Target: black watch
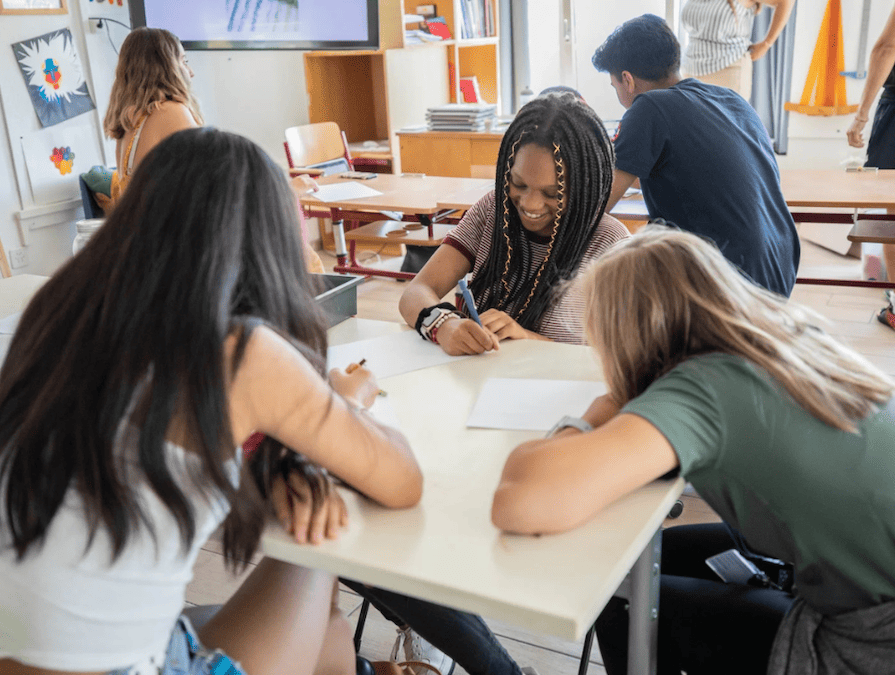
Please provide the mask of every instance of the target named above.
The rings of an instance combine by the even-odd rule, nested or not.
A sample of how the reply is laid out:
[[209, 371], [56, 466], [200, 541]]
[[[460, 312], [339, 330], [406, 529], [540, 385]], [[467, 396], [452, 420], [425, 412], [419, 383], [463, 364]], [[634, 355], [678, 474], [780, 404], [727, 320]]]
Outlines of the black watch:
[[415, 329], [424, 339], [427, 339], [427, 331], [424, 332], [424, 328], [429, 328], [438, 318], [443, 312], [439, 310], [457, 312], [457, 308], [451, 303], [446, 302], [425, 308], [421, 310], [416, 320]]

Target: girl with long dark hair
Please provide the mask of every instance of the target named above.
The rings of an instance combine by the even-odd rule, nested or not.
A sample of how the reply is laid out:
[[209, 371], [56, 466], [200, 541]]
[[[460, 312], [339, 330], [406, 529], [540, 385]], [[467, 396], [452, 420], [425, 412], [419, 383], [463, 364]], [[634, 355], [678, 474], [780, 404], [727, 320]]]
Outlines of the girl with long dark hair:
[[[316, 307], [298, 233], [294, 199], [284, 176], [260, 148], [239, 136], [204, 128], [177, 132], [154, 148], [136, 170], [131, 186], [90, 243], [47, 282], [25, 309], [0, 376], [0, 673], [33, 675], [73, 671], [84, 673], [272, 673], [355, 672], [348, 624], [331, 605], [335, 580], [327, 574], [264, 559], [227, 604], [198, 633], [180, 613], [198, 550], [221, 522], [224, 526], [224, 554], [231, 567], [243, 569], [258, 545], [268, 504], [300, 543], [335, 536], [348, 517], [320, 466], [387, 507], [407, 507], [420, 499], [422, 476], [404, 437], [365, 415], [379, 388], [367, 370], [324, 372], [325, 322]], [[256, 430], [267, 437], [254, 458], [257, 480], [240, 476], [241, 443]], [[315, 493], [323, 498], [309, 525], [303, 498]]]

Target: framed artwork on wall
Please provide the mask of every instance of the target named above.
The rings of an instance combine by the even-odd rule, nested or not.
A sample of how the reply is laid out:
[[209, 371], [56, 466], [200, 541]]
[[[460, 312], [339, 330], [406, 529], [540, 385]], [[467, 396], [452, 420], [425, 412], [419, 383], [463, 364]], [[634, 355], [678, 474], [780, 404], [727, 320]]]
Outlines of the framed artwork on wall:
[[0, 0], [0, 14], [31, 14], [35, 15], [46, 14], [64, 14], [68, 12], [66, 0]]

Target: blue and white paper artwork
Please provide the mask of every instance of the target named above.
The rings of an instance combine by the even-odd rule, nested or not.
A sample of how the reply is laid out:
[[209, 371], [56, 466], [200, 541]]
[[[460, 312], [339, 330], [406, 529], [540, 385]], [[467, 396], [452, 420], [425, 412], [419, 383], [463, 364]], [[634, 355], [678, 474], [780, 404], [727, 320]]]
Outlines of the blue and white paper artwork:
[[82, 66], [76, 51], [72, 35], [69, 29], [60, 29], [35, 38], [16, 43], [12, 46], [36, 113], [43, 127], [55, 125], [95, 108], [84, 78]]

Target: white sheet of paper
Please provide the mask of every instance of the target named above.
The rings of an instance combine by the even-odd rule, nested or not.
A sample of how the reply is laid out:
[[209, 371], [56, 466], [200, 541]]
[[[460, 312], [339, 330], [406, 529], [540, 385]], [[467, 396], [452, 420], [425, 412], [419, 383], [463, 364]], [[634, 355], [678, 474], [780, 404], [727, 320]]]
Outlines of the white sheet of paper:
[[336, 183], [320, 186], [318, 190], [310, 195], [324, 202], [340, 201], [377, 196], [383, 193], [359, 182], [350, 181], [348, 182]]
[[606, 386], [603, 382], [534, 379], [500, 378], [489, 378], [482, 388], [467, 421], [467, 427], [538, 431], [548, 431], [565, 415], [580, 417], [596, 397], [606, 393]]
[[386, 396], [379, 396], [368, 411], [379, 423], [396, 429], [400, 429], [400, 423], [393, 407]]
[[22, 313], [23, 312], [17, 312], [0, 320], [0, 334], [7, 334], [12, 335], [15, 331]]
[[389, 377], [470, 357], [466, 356], [449, 356], [436, 344], [422, 340], [414, 330], [397, 333], [346, 344], [330, 346], [327, 355], [327, 368], [344, 368], [353, 363], [359, 363], [362, 359], [366, 359], [365, 366], [380, 380]]

